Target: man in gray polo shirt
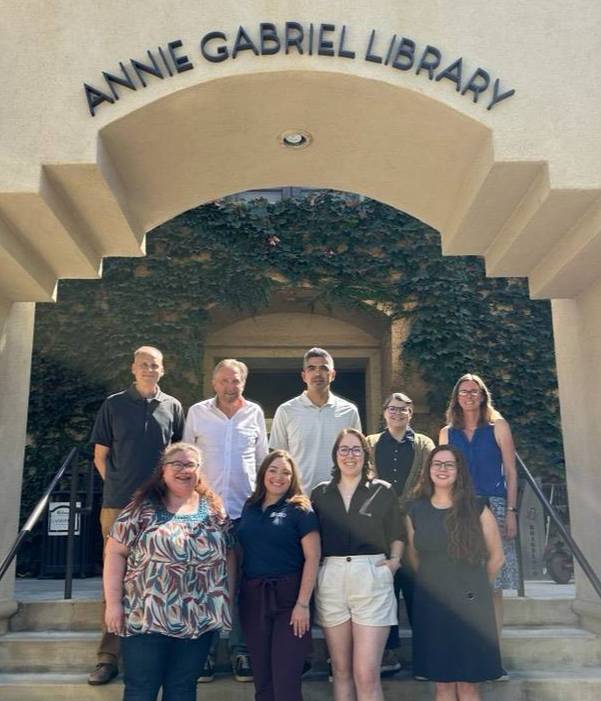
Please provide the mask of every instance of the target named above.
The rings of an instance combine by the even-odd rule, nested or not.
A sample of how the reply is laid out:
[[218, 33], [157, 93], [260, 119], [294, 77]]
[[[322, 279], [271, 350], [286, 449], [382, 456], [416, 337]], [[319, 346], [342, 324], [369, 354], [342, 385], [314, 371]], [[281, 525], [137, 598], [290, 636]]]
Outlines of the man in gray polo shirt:
[[333, 394], [329, 389], [336, 373], [332, 356], [322, 348], [313, 347], [304, 354], [302, 376], [307, 388], [301, 395], [281, 404], [276, 411], [272, 424], [270, 438], [270, 449], [285, 449], [292, 455], [300, 470], [302, 487], [305, 494], [309, 494], [318, 483], [331, 478], [332, 459], [331, 454], [332, 447], [339, 432], [345, 428], [362, 429], [358, 411], [355, 405]]
[[[94, 463], [104, 482], [102, 507], [100, 517], [103, 540], [107, 538], [109, 530], [123, 507], [130, 501], [135, 490], [149, 478], [158, 463], [162, 451], [169, 443], [182, 440], [184, 425], [184, 415], [180, 401], [160, 391], [158, 383], [164, 373], [162, 353], [154, 347], [142, 346], [135, 351], [131, 369], [136, 381], [126, 390], [109, 396], [99, 410], [90, 439], [95, 444]], [[118, 674], [119, 637], [106, 632], [103, 625], [103, 634], [97, 654], [98, 663], [95, 670], [87, 677], [90, 685], [106, 684]]]

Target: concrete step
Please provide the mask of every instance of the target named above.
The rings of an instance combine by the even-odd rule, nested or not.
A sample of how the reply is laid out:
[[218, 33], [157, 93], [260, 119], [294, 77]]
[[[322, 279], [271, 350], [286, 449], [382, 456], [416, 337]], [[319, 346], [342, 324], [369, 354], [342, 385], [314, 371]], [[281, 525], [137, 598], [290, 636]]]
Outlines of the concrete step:
[[[482, 701], [598, 701], [601, 697], [601, 669], [592, 669], [579, 672], [552, 672], [526, 671], [512, 674], [509, 681], [482, 684]], [[0, 674], [0, 700], [5, 701], [120, 701], [124, 689], [119, 678], [105, 687], [89, 687], [83, 674]], [[237, 683], [230, 678], [218, 678], [213, 683], [198, 685], [198, 701], [254, 701], [254, 685]], [[415, 681], [405, 672], [400, 672], [395, 678], [383, 680], [384, 694], [387, 699], [410, 699], [414, 701], [430, 701], [435, 696], [432, 683]], [[332, 685], [323, 679], [303, 682], [303, 694], [305, 701], [332, 701]]]
[[[57, 600], [20, 603], [18, 611], [11, 620], [10, 627], [12, 631], [75, 630], [73, 631], [99, 630], [102, 608], [99, 600], [81, 600]], [[509, 597], [504, 600], [504, 623], [509, 626], [516, 625], [534, 626], [553, 625], [569, 626], [577, 625], [577, 618], [572, 609], [573, 599], [546, 598], [525, 598]], [[404, 611], [401, 605], [401, 612], [404, 618]], [[402, 619], [401, 624], [406, 623], [406, 619]]]
[[[502, 638], [502, 649], [504, 664], [508, 670], [575, 670], [588, 667], [601, 666], [601, 639], [594, 634], [576, 627], [522, 627], [505, 627]], [[95, 663], [95, 653], [100, 634], [93, 631], [26, 631], [22, 632], [12, 632], [0, 637], [0, 669], [6, 673], [29, 672], [82, 672], [92, 669]], [[410, 629], [402, 629], [400, 657], [405, 664], [410, 660], [411, 652]], [[324, 640], [315, 634], [314, 644], [317, 667], [321, 665], [326, 655]], [[221, 660], [225, 664], [226, 656], [222, 640]]]

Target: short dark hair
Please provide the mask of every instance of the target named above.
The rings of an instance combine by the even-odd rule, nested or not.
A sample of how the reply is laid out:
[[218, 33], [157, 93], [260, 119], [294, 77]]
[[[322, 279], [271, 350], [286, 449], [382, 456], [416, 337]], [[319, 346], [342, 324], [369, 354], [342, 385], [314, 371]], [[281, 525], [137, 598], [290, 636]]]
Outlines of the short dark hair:
[[413, 400], [409, 397], [403, 393], [399, 392], [393, 392], [384, 400], [383, 407], [384, 411], [387, 408], [393, 399], [399, 401], [403, 402], [407, 404], [413, 405]]
[[330, 353], [323, 349], [319, 347], [313, 347], [306, 352], [303, 357], [303, 369], [307, 366], [307, 362], [310, 358], [317, 357], [325, 359], [328, 364], [334, 369], [334, 361]]

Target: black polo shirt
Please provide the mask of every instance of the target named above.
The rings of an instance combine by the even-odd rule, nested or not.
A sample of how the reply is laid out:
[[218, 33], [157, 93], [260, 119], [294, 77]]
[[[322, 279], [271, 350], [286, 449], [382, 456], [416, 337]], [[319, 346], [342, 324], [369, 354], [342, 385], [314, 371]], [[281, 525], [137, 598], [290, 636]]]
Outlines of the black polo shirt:
[[415, 432], [409, 427], [400, 441], [395, 439], [387, 429], [382, 433], [375, 446], [374, 455], [376, 470], [379, 477], [390, 483], [398, 496], [402, 494], [405, 484], [410, 473], [414, 458], [415, 452], [414, 444], [415, 440]]
[[319, 519], [322, 545], [322, 553], [323, 557], [332, 556], [367, 555], [382, 553], [389, 555], [391, 541], [403, 540], [401, 517], [398, 501], [396, 494], [389, 483], [378, 479], [360, 483], [353, 494], [348, 512], [346, 511], [342, 497], [334, 480], [317, 485], [312, 492], [311, 499], [316, 513]]
[[109, 396], [99, 410], [91, 436], [91, 442], [105, 446], [109, 448], [103, 494], [103, 506], [107, 508], [123, 508], [131, 499], [134, 491], [151, 475], [159, 460], [163, 450], [169, 443], [181, 440], [184, 426], [183, 408], [178, 400], [158, 390], [154, 398], [146, 399], [141, 396], [133, 384], [128, 390]]
[[242, 569], [245, 576], [250, 579], [261, 577], [274, 577], [294, 574], [301, 571], [304, 564], [304, 556], [300, 540], [310, 532], [319, 530], [319, 523], [313, 510], [304, 510], [298, 505], [288, 502], [283, 498], [263, 511], [261, 503], [245, 505], [237, 530], [237, 537], [243, 551]]

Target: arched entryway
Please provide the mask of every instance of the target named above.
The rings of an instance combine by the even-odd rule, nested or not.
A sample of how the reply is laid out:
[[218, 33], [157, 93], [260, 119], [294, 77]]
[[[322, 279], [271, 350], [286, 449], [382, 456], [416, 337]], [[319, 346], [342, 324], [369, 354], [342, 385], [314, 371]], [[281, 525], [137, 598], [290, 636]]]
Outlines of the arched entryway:
[[[596, 456], [601, 446], [597, 424], [600, 416], [601, 308], [600, 145], [595, 137], [600, 87], [588, 78], [588, 63], [575, 68], [576, 57], [593, 55], [599, 13], [582, 1], [563, 37], [566, 53], [574, 59], [554, 64], [553, 81], [541, 56], [557, 56], [556, 39], [541, 26], [539, 9], [517, 1], [478, 20], [478, 33], [458, 18], [473, 17], [473, 6], [466, 0], [447, 8], [425, 8], [415, 1], [398, 8], [392, 1], [361, 9], [338, 1], [329, 8], [339, 30], [345, 24], [358, 52], [353, 60], [336, 51], [255, 56], [251, 51], [214, 66], [198, 57], [198, 33], [228, 23], [230, 38], [239, 23], [234, 10], [191, 5], [166, 15], [162, 6], [144, 15], [125, 7], [119, 20], [155, 44], [181, 36], [180, 69], [185, 49], [194, 68], [148, 84], [148, 89], [126, 92], [91, 119], [80, 87], [132, 52], [144, 57], [144, 44], [132, 47], [132, 32], [115, 32], [115, 19], [109, 7], [97, 7], [92, 42], [88, 20], [70, 3], [48, 6], [35, 17], [27, 17], [27, 5], [6, 9], [6, 21], [19, 29], [18, 60], [6, 72], [6, 103], [15, 106], [2, 138], [4, 165], [0, 179], [1, 280], [0, 439], [5, 460], [0, 475], [0, 508], [8, 523], [0, 542], [5, 551], [15, 530], [24, 434], [33, 302], [53, 299], [57, 278], [98, 276], [105, 255], [143, 255], [145, 232], [190, 207], [240, 190], [284, 184], [332, 188], [366, 194], [406, 211], [440, 230], [445, 254], [484, 254], [489, 274], [528, 276], [533, 296], [553, 298], [555, 334], [574, 529], [588, 557], [601, 564], [601, 544], [591, 534], [590, 524], [600, 517], [594, 496], [601, 488]], [[449, 61], [462, 54], [474, 72], [482, 55], [493, 85], [517, 88], [516, 96], [487, 111], [484, 99], [475, 104], [464, 80], [415, 74], [417, 70], [394, 70], [383, 54], [379, 61], [366, 59], [365, 42], [374, 30], [385, 47], [391, 29], [400, 33], [409, 26], [423, 51], [427, 43], [442, 45]], [[286, 148], [280, 136], [291, 129], [309, 134], [307, 149]], [[601, 612], [585, 582], [578, 580], [579, 599], [586, 610]], [[266, 13], [263, 2], [247, 6], [245, 16], [256, 28]], [[566, 26], [565, 9], [547, 9], [547, 26]], [[308, 16], [323, 14], [318, 2], [302, 5]], [[10, 601], [12, 585], [4, 582], [0, 597]], [[287, 18], [282, 7], [273, 19], [283, 26]], [[499, 26], [509, 22], [512, 28], [499, 41]], [[35, 88], [23, 90], [36, 75]]]

